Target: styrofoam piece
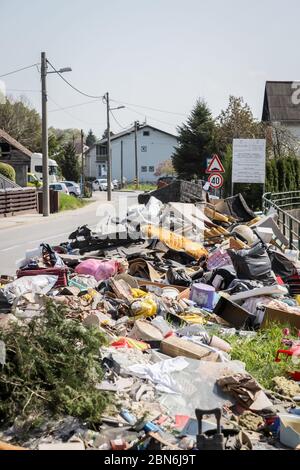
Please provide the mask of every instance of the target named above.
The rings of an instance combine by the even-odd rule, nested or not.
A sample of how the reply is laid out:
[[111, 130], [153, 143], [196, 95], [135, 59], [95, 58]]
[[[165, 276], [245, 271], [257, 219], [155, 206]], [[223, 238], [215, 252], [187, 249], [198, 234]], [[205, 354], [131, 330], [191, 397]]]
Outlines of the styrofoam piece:
[[268, 286], [243, 292], [230, 296], [230, 301], [235, 302], [253, 297], [261, 297], [271, 295], [288, 295], [288, 289], [283, 286], [277, 285], [273, 285], [275, 286]]

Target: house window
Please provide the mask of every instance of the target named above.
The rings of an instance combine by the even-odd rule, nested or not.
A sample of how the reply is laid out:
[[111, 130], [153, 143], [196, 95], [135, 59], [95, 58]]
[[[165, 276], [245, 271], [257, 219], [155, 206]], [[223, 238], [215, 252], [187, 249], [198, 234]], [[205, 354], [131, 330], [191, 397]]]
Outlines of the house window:
[[141, 146], [141, 152], [147, 152], [147, 146]]
[[107, 173], [106, 164], [100, 164], [102, 165], [98, 165], [98, 177], [106, 177], [107, 175]]
[[147, 172], [147, 166], [142, 166], [141, 169], [142, 174], [143, 173]]
[[150, 131], [143, 131], [143, 136], [150, 136]]
[[155, 167], [153, 166], [149, 166], [149, 171], [150, 173], [154, 173], [155, 169]]
[[41, 166], [35, 166], [35, 172], [39, 173], [43, 173], [43, 167]]
[[96, 156], [106, 156], [107, 154], [107, 146], [105, 145], [97, 145], [96, 148]]

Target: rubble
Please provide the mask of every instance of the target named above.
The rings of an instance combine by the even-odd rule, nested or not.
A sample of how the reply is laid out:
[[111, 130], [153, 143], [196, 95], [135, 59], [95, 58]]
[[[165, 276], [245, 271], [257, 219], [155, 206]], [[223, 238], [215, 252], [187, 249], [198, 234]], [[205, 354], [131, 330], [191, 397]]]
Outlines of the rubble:
[[[199, 185], [183, 182], [175, 183], [138, 199], [141, 204], [118, 216], [107, 214], [94, 231], [86, 226], [78, 227], [61, 246], [42, 245], [25, 254], [15, 277], [0, 276], [0, 413], [1, 417], [0, 446], [40, 449], [79, 449], [126, 450], [161, 449], [184, 450], [219, 445], [225, 449], [257, 448], [261, 445], [271, 449], [280, 444], [280, 429], [274, 425], [289, 409], [299, 393], [297, 360], [279, 364], [275, 362], [277, 350], [300, 347], [296, 329], [300, 324], [300, 310], [297, 283], [300, 273], [298, 254], [286, 252], [287, 242], [272, 216], [257, 216], [249, 208], [241, 194], [225, 200], [209, 201]], [[265, 330], [269, 341], [274, 341], [274, 350], [266, 352], [265, 359], [273, 389], [268, 391], [245, 366], [239, 359], [239, 345], [249, 346], [249, 355], [257, 362], [253, 338], [263, 338]], [[218, 407], [221, 415], [219, 428], [205, 415]], [[272, 337], [275, 316], [286, 329]], [[198, 433], [197, 418], [204, 416], [202, 433]], [[265, 444], [264, 440], [271, 432], [273, 441]]]

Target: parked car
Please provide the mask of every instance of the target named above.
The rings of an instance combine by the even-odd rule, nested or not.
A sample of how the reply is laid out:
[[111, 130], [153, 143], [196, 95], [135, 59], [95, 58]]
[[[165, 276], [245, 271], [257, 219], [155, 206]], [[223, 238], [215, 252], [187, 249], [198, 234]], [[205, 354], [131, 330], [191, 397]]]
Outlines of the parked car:
[[113, 185], [116, 190], [120, 189], [120, 185], [121, 186], [119, 181], [116, 179], [115, 178], [112, 182]]
[[166, 186], [170, 184], [176, 180], [176, 177], [172, 176], [162, 176], [164, 177], [160, 177], [157, 181], [157, 189], [159, 189]]
[[70, 181], [65, 181], [61, 182], [64, 183], [67, 187], [70, 195], [77, 197], [81, 196], [81, 191], [80, 186], [78, 183]]
[[[107, 191], [107, 179], [96, 179], [93, 183], [93, 189], [94, 191], [98, 190], [103, 191]], [[113, 191], [114, 187], [113, 183], [111, 183], [111, 184], [111, 188]]]
[[65, 183], [61, 183], [61, 182], [59, 183], [52, 183], [49, 185], [49, 189], [51, 189], [55, 191], [62, 192], [69, 195], [69, 191]]

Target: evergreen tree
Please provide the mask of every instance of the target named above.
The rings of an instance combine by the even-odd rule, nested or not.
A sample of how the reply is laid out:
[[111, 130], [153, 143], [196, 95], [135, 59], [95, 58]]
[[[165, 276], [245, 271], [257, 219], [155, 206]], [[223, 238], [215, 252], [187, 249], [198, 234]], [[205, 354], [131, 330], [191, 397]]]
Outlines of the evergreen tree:
[[61, 169], [63, 175], [65, 179], [70, 181], [79, 182], [80, 178], [80, 166], [73, 143], [68, 143], [64, 148], [62, 153], [59, 158], [58, 163]]
[[89, 147], [91, 147], [96, 143], [97, 139], [92, 130], [93, 129], [90, 129], [86, 139], [86, 145]]
[[186, 124], [178, 127], [178, 131], [179, 135], [178, 140], [179, 144], [172, 157], [173, 165], [179, 177], [190, 180], [196, 177], [204, 178], [207, 165], [207, 158], [216, 152], [215, 141], [215, 124], [210, 110], [204, 101], [198, 100], [188, 119]]

